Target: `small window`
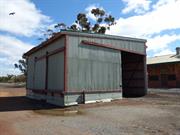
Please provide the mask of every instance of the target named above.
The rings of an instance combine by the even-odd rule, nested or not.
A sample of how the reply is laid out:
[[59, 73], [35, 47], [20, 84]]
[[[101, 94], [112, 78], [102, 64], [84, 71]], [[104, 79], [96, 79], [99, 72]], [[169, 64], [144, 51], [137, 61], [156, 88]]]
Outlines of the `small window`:
[[168, 80], [176, 80], [176, 75], [174, 74], [170, 75], [168, 75]]
[[150, 75], [149, 78], [149, 80], [154, 81], [158, 81], [159, 79], [160, 78], [156, 75]]

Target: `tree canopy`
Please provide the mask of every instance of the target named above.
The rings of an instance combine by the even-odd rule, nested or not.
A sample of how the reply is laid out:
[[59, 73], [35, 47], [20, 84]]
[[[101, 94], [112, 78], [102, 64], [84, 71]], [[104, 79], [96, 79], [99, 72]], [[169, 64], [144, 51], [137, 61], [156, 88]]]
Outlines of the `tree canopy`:
[[27, 63], [25, 59], [21, 59], [18, 61], [19, 62], [14, 64], [15, 68], [19, 69], [26, 77], [27, 73]]
[[106, 13], [103, 9], [97, 8], [91, 10], [91, 14], [95, 17], [95, 20], [89, 19], [86, 13], [79, 13], [77, 14], [76, 19], [72, 25], [68, 26], [64, 23], [59, 23], [55, 25], [54, 26], [54, 30], [50, 29], [44, 32], [43, 36], [44, 36], [43, 38], [39, 38], [39, 40], [43, 40], [44, 39], [46, 40], [62, 30], [73, 31], [84, 32], [97, 33], [101, 34], [105, 34], [106, 30], [109, 30], [111, 26], [116, 24], [115, 19], [112, 15]]
[[96, 8], [91, 10], [91, 14], [93, 14], [94, 15], [96, 19], [95, 24], [94, 22], [90, 22], [90, 21], [85, 13], [79, 13], [76, 18], [75, 22], [69, 27], [66, 27], [66, 25], [61, 23], [61, 24], [54, 25], [56, 26], [54, 27], [60, 26], [67, 30], [79, 31], [86, 32], [96, 33], [105, 34], [106, 30], [111, 28], [109, 27], [115, 24], [115, 18], [111, 15], [106, 14], [104, 10], [99, 8]]
[[[103, 9], [97, 8], [91, 10], [91, 14], [94, 15], [95, 19], [96, 20], [92, 20], [91, 18], [91, 21], [85, 13], [81, 13], [77, 14], [76, 19], [72, 25], [70, 26], [68, 26], [64, 23], [59, 23], [55, 25], [53, 29], [47, 29], [47, 30], [43, 32], [42, 37], [38, 38], [38, 40], [46, 40], [53, 36], [57, 33], [61, 31], [62, 30], [73, 31], [84, 32], [97, 33], [101, 34], [105, 34], [106, 30], [109, 30], [112, 25], [116, 24], [115, 19], [112, 15], [106, 13]], [[14, 64], [15, 68], [19, 69], [26, 77], [27, 71], [27, 64], [25, 59], [21, 59], [17, 62], [19, 63]]]

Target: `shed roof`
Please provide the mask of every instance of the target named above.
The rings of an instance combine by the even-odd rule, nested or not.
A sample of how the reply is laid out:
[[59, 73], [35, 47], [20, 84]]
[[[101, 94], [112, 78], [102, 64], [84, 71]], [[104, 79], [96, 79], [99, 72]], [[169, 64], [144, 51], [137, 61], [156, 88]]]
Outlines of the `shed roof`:
[[173, 54], [169, 54], [169, 55], [155, 56], [156, 57], [147, 58], [147, 65], [156, 64], [167, 63], [180, 62], [180, 57], [178, 57], [178, 55]]
[[63, 31], [59, 33], [70, 35], [83, 36], [89, 37], [102, 38], [112, 39], [123, 40], [131, 41], [142, 42], [146, 42], [146, 40], [144, 39], [136, 38], [121, 36], [111, 35], [105, 34], [101, 34], [86, 32], [82, 32], [68, 31]]
[[55, 34], [54, 36], [47, 40], [43, 42], [39, 45], [35, 47], [34, 47], [23, 55], [23, 57], [29, 56], [31, 54], [46, 46], [47, 46], [53, 42], [54, 41], [65, 35], [72, 35], [85, 37], [98, 38], [116, 39], [117, 40], [124, 40], [128, 41], [141, 42], [145, 43], [146, 41], [145, 39], [135, 38], [130, 37], [118, 36], [111, 35], [101, 34], [89, 33], [85, 32], [81, 32], [67, 31], [62, 31], [60, 32]]

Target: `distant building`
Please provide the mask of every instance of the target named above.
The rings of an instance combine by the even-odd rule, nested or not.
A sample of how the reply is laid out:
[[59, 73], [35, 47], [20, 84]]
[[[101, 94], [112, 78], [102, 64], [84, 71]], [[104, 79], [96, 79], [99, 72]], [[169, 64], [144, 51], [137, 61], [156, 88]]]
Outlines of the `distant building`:
[[147, 59], [148, 78], [149, 82], [148, 81], [148, 86], [151, 88], [180, 88], [180, 47], [177, 47], [176, 50], [176, 54], [172, 54], [168, 55], [159, 56], [148, 58]]

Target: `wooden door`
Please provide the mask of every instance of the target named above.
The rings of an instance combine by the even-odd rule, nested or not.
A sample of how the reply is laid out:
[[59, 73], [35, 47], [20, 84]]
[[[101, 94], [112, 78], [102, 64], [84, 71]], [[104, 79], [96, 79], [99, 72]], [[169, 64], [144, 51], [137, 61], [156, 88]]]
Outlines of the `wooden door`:
[[161, 74], [161, 87], [163, 88], [167, 88], [168, 86], [168, 75], [166, 74]]

